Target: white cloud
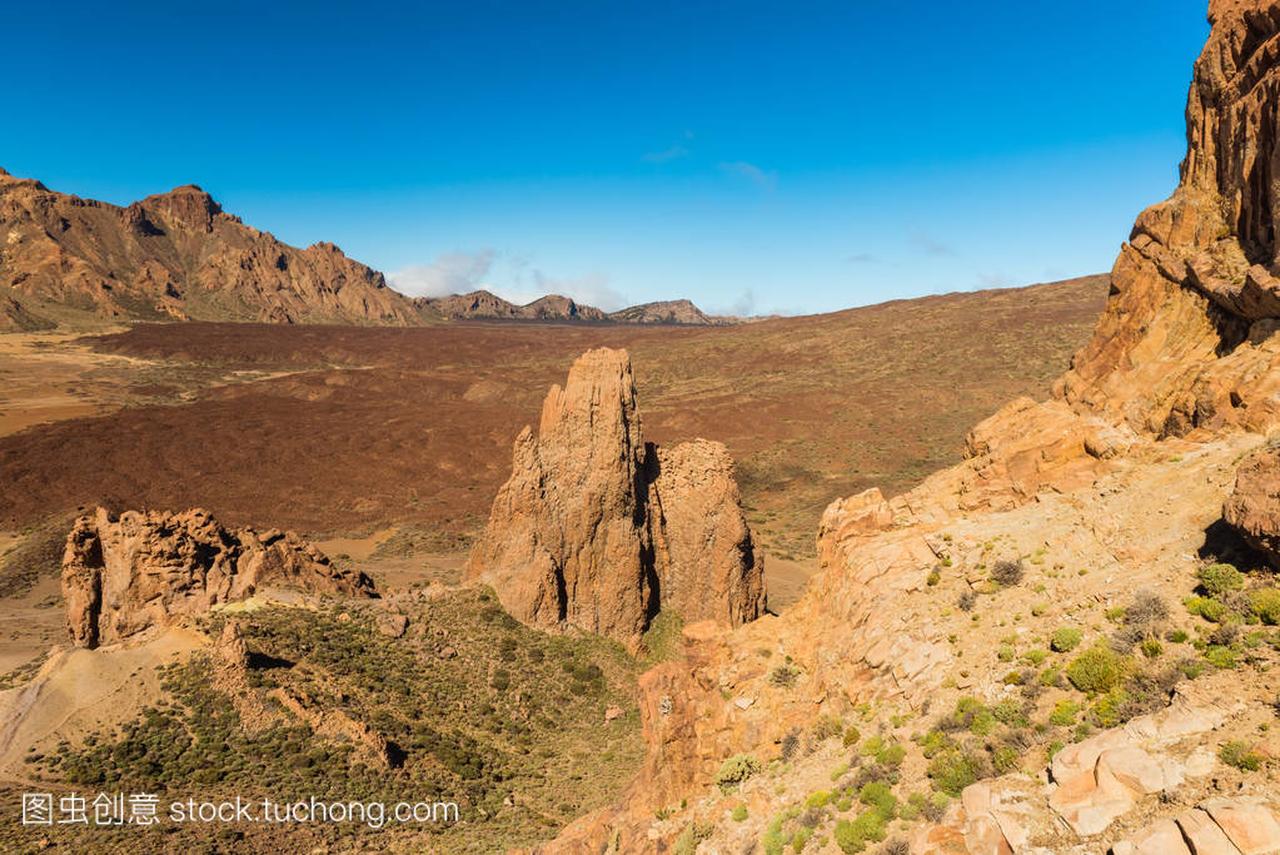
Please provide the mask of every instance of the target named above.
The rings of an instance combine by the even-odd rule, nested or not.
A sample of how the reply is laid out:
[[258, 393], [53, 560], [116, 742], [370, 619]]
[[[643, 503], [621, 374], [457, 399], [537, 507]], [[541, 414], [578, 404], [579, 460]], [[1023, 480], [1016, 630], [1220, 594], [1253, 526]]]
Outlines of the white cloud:
[[547, 276], [541, 270], [533, 269], [530, 274], [538, 297], [548, 294], [560, 294], [571, 298], [576, 302], [608, 311], [615, 311], [628, 305], [626, 297], [610, 285], [609, 277], [602, 273], [592, 273], [578, 278], [558, 278]]
[[492, 270], [497, 254], [494, 250], [485, 248], [475, 252], [449, 252], [441, 254], [428, 264], [412, 266], [388, 275], [388, 279], [394, 288], [411, 296], [438, 297], [469, 292], [481, 287], [484, 279]]
[[752, 163], [744, 161], [721, 162], [719, 166], [722, 172], [745, 179], [765, 192], [770, 192], [777, 188], [778, 178], [776, 171], [766, 170]]

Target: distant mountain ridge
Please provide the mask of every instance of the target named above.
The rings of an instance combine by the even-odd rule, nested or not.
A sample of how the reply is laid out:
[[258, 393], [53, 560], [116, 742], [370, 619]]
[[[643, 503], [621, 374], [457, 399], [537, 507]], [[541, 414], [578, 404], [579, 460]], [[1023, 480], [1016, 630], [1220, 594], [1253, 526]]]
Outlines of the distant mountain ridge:
[[737, 318], [709, 316], [687, 299], [646, 303], [608, 312], [575, 301], [565, 296], [553, 294], [523, 305], [506, 300], [485, 289], [437, 298], [419, 298], [414, 302], [422, 308], [435, 311], [450, 319], [467, 320], [577, 321], [629, 324], [722, 325], [739, 322]]
[[687, 300], [645, 304], [609, 313], [553, 293], [521, 307], [485, 291], [440, 298], [411, 298], [391, 288], [383, 274], [344, 255], [336, 245], [322, 241], [304, 249], [295, 248], [223, 211], [213, 197], [196, 185], [187, 185], [122, 206], [52, 191], [37, 180], [18, 178], [0, 168], [0, 331], [35, 330], [93, 321], [213, 321], [413, 326], [453, 319], [500, 319], [561, 322], [706, 324], [723, 322], [709, 317]]

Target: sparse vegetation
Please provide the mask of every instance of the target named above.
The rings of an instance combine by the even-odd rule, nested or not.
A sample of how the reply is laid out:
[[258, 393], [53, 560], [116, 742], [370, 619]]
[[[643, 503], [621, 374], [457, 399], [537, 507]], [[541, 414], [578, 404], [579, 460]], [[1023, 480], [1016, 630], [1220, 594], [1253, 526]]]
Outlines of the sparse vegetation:
[[1063, 627], [1056, 630], [1052, 635], [1050, 641], [1050, 648], [1055, 652], [1061, 653], [1073, 651], [1082, 641], [1083, 634], [1079, 629], [1072, 627]]
[[723, 763], [717, 773], [715, 781], [723, 792], [730, 792], [738, 787], [742, 783], [760, 771], [761, 767], [760, 761], [752, 755], [746, 754], [739, 754], [727, 758]]
[[1128, 662], [1126, 658], [1105, 647], [1098, 645], [1087, 650], [1078, 656], [1066, 669], [1067, 678], [1076, 689], [1089, 694], [1108, 692], [1119, 684], [1128, 673]]
[[1025, 566], [1021, 559], [1013, 560], [999, 560], [992, 566], [990, 577], [993, 582], [1001, 587], [1011, 587], [1020, 584], [1025, 576]]
[[1222, 745], [1219, 751], [1219, 757], [1223, 763], [1243, 771], [1258, 771], [1264, 762], [1261, 754], [1254, 750], [1246, 743], [1239, 741], [1228, 741]]

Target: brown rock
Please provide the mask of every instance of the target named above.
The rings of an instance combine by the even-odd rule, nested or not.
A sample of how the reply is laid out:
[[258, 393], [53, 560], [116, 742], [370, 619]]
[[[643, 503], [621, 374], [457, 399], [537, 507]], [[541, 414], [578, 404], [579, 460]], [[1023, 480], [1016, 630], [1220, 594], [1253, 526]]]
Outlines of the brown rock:
[[365, 576], [333, 567], [327, 557], [292, 533], [268, 532], [262, 535], [251, 529], [228, 530], [199, 508], [179, 514], [129, 511], [116, 517], [101, 508], [77, 520], [69, 534], [63, 560], [62, 586], [70, 635], [76, 645], [90, 648], [128, 638], [151, 627], [167, 624], [173, 617], [198, 614], [217, 604], [245, 599], [265, 585], [292, 585], [316, 592], [354, 596], [376, 596], [371, 582]]
[[1233, 492], [1224, 503], [1223, 517], [1250, 545], [1264, 553], [1275, 566], [1280, 568], [1280, 448], [1270, 445], [1250, 455], [1238, 468]]
[[651, 547], [645, 514], [645, 462], [630, 361], [624, 351], [600, 349], [589, 352], [573, 363], [565, 387], [554, 386], [544, 401], [538, 437], [526, 427], [516, 439], [512, 475], [496, 496], [486, 532], [473, 549], [466, 575], [492, 584], [506, 609], [525, 624], [550, 628], [565, 625], [629, 640], [640, 636], [654, 608], [654, 576], [645, 559]]
[[1131, 852], [1135, 855], [1192, 855], [1177, 824], [1172, 819], [1164, 818], [1157, 821], [1147, 828], [1133, 839]]
[[650, 509], [655, 537], [655, 556], [661, 609], [673, 609], [687, 622], [711, 619], [723, 625], [736, 626], [759, 617], [766, 609], [763, 556], [757, 553], [741, 507], [733, 462], [724, 444], [700, 439], [656, 451], [657, 469], [650, 488]]
[[391, 638], [400, 638], [405, 634], [408, 624], [408, 617], [402, 614], [391, 612], [379, 613], [376, 619], [376, 627], [381, 634]]
[[1280, 88], [1280, 54], [1275, 50], [1278, 14], [1271, 0], [1222, 1], [1211, 4], [1212, 32], [1196, 64], [1186, 110], [1188, 146], [1179, 186], [1171, 198], [1141, 213], [1112, 273], [1112, 295], [1092, 340], [1073, 358], [1072, 369], [1057, 386], [1057, 395], [1127, 422], [1134, 430], [1158, 436], [1183, 435], [1197, 429], [1239, 425], [1264, 432], [1279, 421], [1280, 345], [1273, 335], [1280, 312], [1280, 290], [1275, 275], [1280, 252], [1272, 222], [1274, 206], [1270, 181], [1273, 154], [1280, 143], [1272, 116]]
[[722, 445], [701, 441], [661, 451], [643, 442], [630, 359], [624, 351], [603, 348], [587, 352], [572, 365], [565, 388], [553, 387], [544, 403], [538, 436], [528, 427], [515, 440], [512, 476], [496, 496], [485, 533], [473, 549], [465, 575], [492, 584], [506, 609], [526, 624], [547, 628], [574, 627], [636, 644], [652, 616], [668, 604], [690, 620], [712, 618], [728, 626], [758, 617], [764, 607], [763, 568], [740, 510], [731, 461]]

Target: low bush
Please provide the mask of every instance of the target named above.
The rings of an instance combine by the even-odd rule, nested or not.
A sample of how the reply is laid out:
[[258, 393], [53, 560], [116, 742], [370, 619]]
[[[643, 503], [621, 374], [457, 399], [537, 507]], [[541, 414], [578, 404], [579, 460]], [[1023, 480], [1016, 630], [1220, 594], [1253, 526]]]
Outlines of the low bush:
[[1107, 692], [1119, 685], [1128, 672], [1128, 662], [1126, 658], [1103, 646], [1099, 645], [1088, 649], [1071, 662], [1066, 671], [1067, 677], [1073, 686], [1083, 692], [1091, 694]]
[[983, 753], [957, 748], [939, 754], [932, 759], [927, 768], [927, 773], [933, 787], [937, 790], [952, 796], [959, 796], [966, 786], [991, 775], [991, 766], [988, 757]]
[[1050, 647], [1053, 651], [1061, 653], [1068, 652], [1076, 648], [1082, 642], [1083, 634], [1079, 629], [1072, 627], [1063, 627], [1056, 630], [1050, 638]]
[[1225, 764], [1244, 771], [1256, 771], [1260, 769], [1263, 762], [1263, 756], [1255, 751], [1247, 744], [1241, 741], [1230, 741], [1220, 746], [1219, 757]]
[[739, 754], [730, 757], [724, 761], [717, 773], [715, 781], [723, 792], [731, 791], [760, 771], [761, 767], [760, 761], [752, 755], [746, 754]]
[[1002, 587], [1011, 587], [1020, 584], [1025, 576], [1025, 566], [1021, 560], [1000, 560], [993, 565], [990, 575], [991, 580]]
[[1249, 599], [1251, 609], [1261, 622], [1267, 625], [1280, 625], [1280, 588], [1271, 587], [1258, 590], [1251, 593]]
[[1229, 592], [1239, 590], [1244, 587], [1245, 579], [1244, 575], [1232, 565], [1221, 563], [1216, 563], [1201, 567], [1197, 572], [1197, 577], [1201, 588], [1209, 597], [1218, 598]]

